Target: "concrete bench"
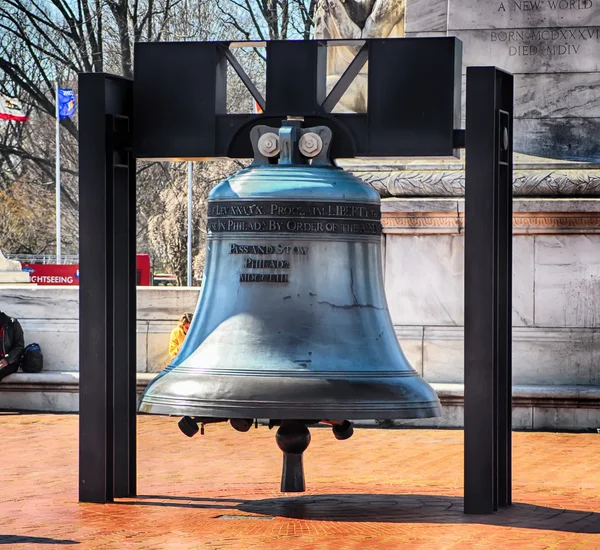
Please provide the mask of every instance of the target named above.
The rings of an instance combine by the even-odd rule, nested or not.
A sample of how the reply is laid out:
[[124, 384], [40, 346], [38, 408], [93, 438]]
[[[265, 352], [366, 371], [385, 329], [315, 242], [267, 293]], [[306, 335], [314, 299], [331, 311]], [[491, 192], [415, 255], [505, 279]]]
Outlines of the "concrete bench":
[[[10, 410], [56, 412], [77, 412], [79, 407], [79, 372], [66, 371], [68, 372], [44, 371], [40, 373], [32, 374], [19, 372], [6, 377], [0, 384], [0, 410]], [[151, 380], [155, 377], [157, 373], [137, 373], [137, 391], [139, 396]]]
[[[600, 386], [544, 386], [522, 385], [513, 387], [513, 429], [547, 429], [588, 430], [600, 427]], [[6, 410], [61, 412], [78, 412], [79, 372], [54, 372], [50, 371], [37, 374], [16, 373], [5, 378], [0, 384], [0, 410]], [[464, 415], [464, 388], [463, 384], [432, 383], [444, 407], [443, 417], [429, 419], [394, 421], [395, 426], [410, 426], [454, 428], [463, 427]], [[139, 396], [157, 373], [137, 373], [137, 391]], [[372, 425], [376, 422], [363, 422]]]

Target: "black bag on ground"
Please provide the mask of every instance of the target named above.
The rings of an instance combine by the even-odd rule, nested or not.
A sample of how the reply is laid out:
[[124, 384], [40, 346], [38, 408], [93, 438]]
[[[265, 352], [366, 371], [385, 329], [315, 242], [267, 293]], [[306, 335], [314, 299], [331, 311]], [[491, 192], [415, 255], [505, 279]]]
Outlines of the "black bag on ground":
[[26, 346], [21, 357], [21, 369], [27, 373], [38, 373], [42, 371], [43, 367], [43, 355], [40, 347], [38, 343], [33, 343]]

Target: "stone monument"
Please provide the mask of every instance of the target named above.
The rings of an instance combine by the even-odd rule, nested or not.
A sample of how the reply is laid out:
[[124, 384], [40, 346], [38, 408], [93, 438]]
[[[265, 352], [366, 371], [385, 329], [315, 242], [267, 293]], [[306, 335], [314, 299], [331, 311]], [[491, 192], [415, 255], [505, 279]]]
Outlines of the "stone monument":
[[22, 271], [21, 263], [17, 261], [7, 259], [0, 250], [0, 284], [28, 284], [30, 281], [29, 273]]
[[[316, 12], [316, 31], [318, 38], [329, 39], [348, 39], [404, 37], [405, 0], [319, 0]], [[343, 96], [334, 111], [365, 112], [367, 103], [366, 67], [360, 73]], [[327, 82], [328, 92], [332, 88], [348, 66], [358, 51], [356, 46], [343, 45], [331, 49], [328, 53], [328, 77]]]
[[[381, 4], [351, 0], [320, 0], [317, 18], [316, 38], [359, 38], [376, 30], [366, 22], [388, 13], [386, 25], [379, 18], [380, 37], [396, 36], [415, 37], [457, 36], [463, 43], [463, 81], [466, 65], [494, 65], [515, 74], [515, 118], [513, 280], [513, 382], [514, 426], [536, 428], [600, 426], [600, 200], [600, 0], [383, 0]], [[446, 413], [440, 424], [459, 425], [462, 421], [463, 338], [464, 159], [404, 159], [399, 161], [345, 163], [345, 167], [372, 184], [382, 196], [383, 252], [385, 287], [393, 323], [409, 360], [440, 395]], [[351, 58], [352, 51], [334, 47], [330, 53], [329, 78], [334, 82]], [[360, 90], [355, 89], [343, 99], [341, 108], [362, 111], [367, 92], [364, 75]]]
[[463, 66], [493, 64], [515, 74], [515, 151], [532, 155], [568, 160], [600, 162], [600, 44], [600, 2], [596, 0], [427, 0], [407, 0], [405, 36], [457, 36], [463, 43]]

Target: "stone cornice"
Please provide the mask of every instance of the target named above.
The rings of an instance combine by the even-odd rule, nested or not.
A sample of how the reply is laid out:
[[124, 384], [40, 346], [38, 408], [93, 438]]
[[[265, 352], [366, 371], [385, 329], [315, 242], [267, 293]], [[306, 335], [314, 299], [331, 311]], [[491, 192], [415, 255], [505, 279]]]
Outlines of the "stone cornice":
[[[582, 201], [564, 200], [514, 201], [513, 234], [560, 234], [577, 233], [581, 234], [600, 233], [600, 200]], [[395, 234], [461, 234], [465, 229], [464, 200], [412, 200], [393, 199], [382, 202], [382, 224], [384, 233]]]
[[402, 212], [382, 213], [382, 224], [384, 233], [399, 233], [420, 234], [424, 233], [433, 234], [453, 234], [462, 232], [464, 219], [457, 213], [453, 215], [446, 213], [433, 212], [416, 215], [412, 212], [400, 213]]
[[[400, 169], [392, 169], [392, 166], [384, 165], [379, 169], [366, 169], [369, 167], [349, 166], [348, 169], [376, 189], [382, 197], [464, 197], [464, 170], [442, 165], [438, 170], [429, 165], [418, 171], [408, 165]], [[600, 169], [567, 169], [560, 167], [533, 169], [515, 169], [513, 179], [515, 197], [600, 197]]]

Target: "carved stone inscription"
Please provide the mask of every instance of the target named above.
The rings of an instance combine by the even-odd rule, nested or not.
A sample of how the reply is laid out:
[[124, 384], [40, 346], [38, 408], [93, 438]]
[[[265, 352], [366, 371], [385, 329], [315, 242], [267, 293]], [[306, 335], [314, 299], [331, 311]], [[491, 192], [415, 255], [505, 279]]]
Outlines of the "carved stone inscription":
[[457, 36], [463, 43], [463, 74], [468, 66], [496, 66], [515, 74], [515, 103], [514, 150], [519, 153], [567, 160], [599, 162], [600, 158], [600, 143], [597, 138], [600, 132], [600, 0], [407, 0], [407, 36]]
[[[306, 246], [293, 246], [281, 244], [273, 245], [246, 244], [230, 243], [229, 248], [229, 253], [243, 255], [243, 261], [242, 268], [250, 270], [277, 270], [277, 272], [267, 271], [244, 271], [240, 273], [239, 281], [243, 283], [255, 282], [278, 283], [289, 283], [289, 273], [285, 271], [290, 270], [291, 264], [290, 257], [295, 256], [307, 256], [309, 248]], [[265, 255], [279, 255], [288, 256], [284, 259], [268, 259], [259, 257]]]
[[465, 65], [491, 62], [514, 73], [576, 72], [595, 72], [600, 70], [600, 0], [495, 0], [491, 1], [469, 0], [449, 0], [448, 34], [457, 36], [465, 42], [464, 55]]
[[270, 233], [315, 233], [369, 235], [381, 235], [380, 210], [379, 205], [369, 204], [284, 201], [234, 201], [223, 202], [212, 201], [208, 208], [208, 233]]
[[448, 26], [449, 30], [496, 28], [502, 29], [535, 28], [543, 27], [554, 28], [577, 27], [591, 27], [600, 25], [600, 12], [597, 8], [600, 0], [494, 0], [490, 1], [474, 0], [451, 0], [448, 18]]

